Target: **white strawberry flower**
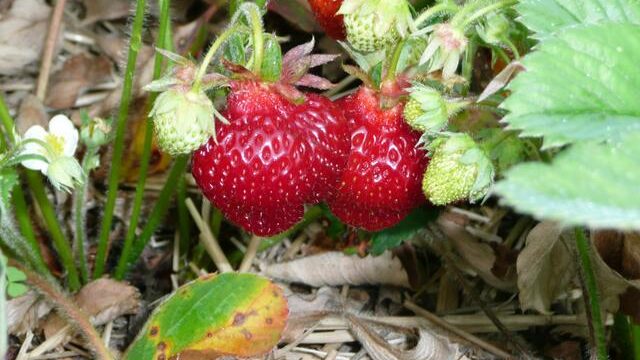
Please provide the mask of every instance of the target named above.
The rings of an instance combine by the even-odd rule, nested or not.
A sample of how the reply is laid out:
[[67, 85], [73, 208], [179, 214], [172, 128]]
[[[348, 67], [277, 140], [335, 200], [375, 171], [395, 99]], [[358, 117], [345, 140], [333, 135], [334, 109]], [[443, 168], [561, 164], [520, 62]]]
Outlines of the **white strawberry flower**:
[[38, 158], [25, 159], [20, 164], [29, 169], [40, 171], [47, 176], [56, 189], [69, 192], [75, 184], [82, 183], [84, 177], [81, 166], [74, 157], [77, 148], [79, 137], [79, 133], [69, 118], [63, 115], [56, 115], [49, 121], [48, 131], [38, 125], [30, 127], [23, 136], [24, 148], [21, 155], [34, 155]]

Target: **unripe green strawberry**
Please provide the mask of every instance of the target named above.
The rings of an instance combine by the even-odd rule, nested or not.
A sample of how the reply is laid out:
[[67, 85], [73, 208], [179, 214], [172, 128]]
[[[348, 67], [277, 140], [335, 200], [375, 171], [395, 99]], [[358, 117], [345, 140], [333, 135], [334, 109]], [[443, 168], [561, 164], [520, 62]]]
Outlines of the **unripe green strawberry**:
[[161, 149], [171, 155], [187, 154], [196, 150], [208, 140], [215, 133], [214, 118], [214, 105], [204, 92], [192, 90], [182, 91], [178, 89], [168, 89], [159, 95], [150, 114], [153, 119], [157, 138]]
[[483, 198], [488, 192], [494, 177], [494, 169], [490, 160], [484, 152], [473, 140], [468, 134], [456, 133], [448, 137], [439, 138], [430, 144], [431, 161], [424, 175], [422, 186], [426, 196], [434, 205], [445, 205], [467, 199], [472, 203]]
[[405, 121], [414, 129], [423, 132], [435, 133], [445, 129], [448, 123], [448, 119], [469, 103], [463, 100], [447, 99], [437, 90], [421, 84], [416, 84], [410, 90], [410, 98], [405, 107], [404, 114]]
[[400, 38], [404, 38], [407, 34], [409, 29], [412, 25], [412, 18], [407, 0], [345, 0], [337, 14], [344, 15], [344, 22], [347, 34], [347, 39], [353, 48], [362, 52], [372, 52], [383, 49], [387, 46], [395, 44]]

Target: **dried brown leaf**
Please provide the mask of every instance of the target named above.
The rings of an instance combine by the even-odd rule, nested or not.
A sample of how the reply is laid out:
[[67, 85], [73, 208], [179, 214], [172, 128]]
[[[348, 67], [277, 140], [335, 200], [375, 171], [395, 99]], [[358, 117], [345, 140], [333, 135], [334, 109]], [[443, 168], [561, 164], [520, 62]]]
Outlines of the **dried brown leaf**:
[[47, 301], [34, 291], [30, 291], [22, 296], [12, 299], [7, 302], [7, 321], [9, 334], [13, 334], [19, 336], [34, 330], [37, 326], [41, 318], [47, 315], [51, 311], [52, 307]]
[[351, 314], [347, 314], [347, 318], [350, 330], [353, 334], [360, 342], [370, 357], [374, 360], [429, 360], [460, 359], [465, 357], [460, 354], [457, 346], [442, 338], [424, 329], [418, 329], [418, 341], [415, 347], [407, 350], [399, 349], [393, 346], [386, 341], [369, 326], [365, 320]]
[[83, 26], [104, 20], [113, 20], [127, 17], [130, 10], [130, 2], [127, 0], [85, 0], [84, 3], [86, 10], [85, 18], [82, 23]]
[[472, 269], [484, 280], [489, 284], [501, 290], [510, 291], [515, 289], [516, 285], [516, 277], [498, 278], [492, 271], [497, 259], [496, 255], [492, 247], [479, 241], [473, 236], [461, 225], [455, 222], [452, 215], [448, 214], [444, 214], [438, 218], [437, 222], [441, 230], [449, 239], [451, 244], [466, 265]]
[[524, 66], [518, 61], [512, 61], [494, 77], [481, 94], [476, 102], [481, 102], [497, 92], [504, 87], [520, 72], [526, 70]]
[[517, 263], [519, 298], [522, 309], [534, 309], [541, 313], [549, 313], [550, 304], [566, 290], [574, 277], [576, 269], [572, 251], [564, 241], [571, 241], [570, 236], [558, 225], [552, 222], [545, 221], [538, 224], [531, 230], [527, 237], [525, 246], [518, 258]]
[[[619, 309], [620, 303], [620, 297], [630, 289], [640, 289], [640, 280], [630, 280], [626, 278], [619, 272], [614, 269], [604, 261], [599, 251], [595, 251], [594, 262], [594, 266], [600, 292], [602, 306], [608, 311], [615, 313]], [[592, 236], [592, 242], [597, 235], [596, 231]], [[598, 248], [594, 243], [594, 248]]]
[[29, 94], [23, 99], [18, 110], [18, 114], [15, 125], [16, 127], [16, 131], [20, 134], [24, 134], [30, 126], [38, 125], [47, 128], [49, 117], [44, 106], [41, 101], [34, 95]]
[[66, 61], [61, 69], [52, 76], [50, 88], [45, 103], [48, 106], [55, 109], [63, 109], [73, 107], [78, 97], [88, 88], [106, 80], [111, 76], [112, 65], [109, 59], [104, 56], [93, 57], [84, 53], [80, 53], [70, 58]]
[[7, 75], [12, 75], [23, 72], [25, 66], [40, 59], [41, 54], [47, 32], [49, 18], [51, 10], [49, 6], [42, 0], [21, 0], [14, 2], [8, 12], [0, 17], [0, 74]]
[[[90, 283], [84, 286], [74, 297], [76, 304], [90, 316], [94, 325], [102, 325], [122, 315], [136, 313], [140, 304], [140, 296], [138, 290], [134, 287], [126, 283], [106, 278], [101, 278]], [[55, 314], [47, 318], [43, 326], [46, 337], [49, 337], [54, 335], [67, 324], [66, 320], [62, 319], [59, 315]]]
[[[640, 323], [640, 307], [637, 306], [640, 301], [640, 290], [632, 286], [627, 287], [626, 282], [618, 279], [615, 273], [619, 274], [621, 278], [628, 280], [636, 280], [640, 278], [640, 236], [636, 233], [626, 233], [610, 230], [601, 230], [592, 232], [592, 239], [594, 247], [602, 260], [602, 262], [608, 266], [610, 271], [604, 271], [607, 275], [606, 279], [615, 281], [611, 284], [604, 284], [614, 296], [610, 301], [614, 309], [616, 308], [615, 294], [619, 293], [620, 310], [631, 317], [636, 323]], [[631, 284], [638, 283], [638, 281], [632, 281]]]
[[269, 277], [289, 282], [301, 283], [317, 287], [325, 285], [338, 286], [347, 284], [352, 285], [381, 284], [405, 287], [410, 288], [409, 278], [400, 260], [389, 252], [377, 257], [369, 256], [362, 258], [355, 256], [348, 256], [341, 252], [328, 252], [323, 254], [306, 257], [286, 263], [268, 265], [263, 270], [263, 274]]

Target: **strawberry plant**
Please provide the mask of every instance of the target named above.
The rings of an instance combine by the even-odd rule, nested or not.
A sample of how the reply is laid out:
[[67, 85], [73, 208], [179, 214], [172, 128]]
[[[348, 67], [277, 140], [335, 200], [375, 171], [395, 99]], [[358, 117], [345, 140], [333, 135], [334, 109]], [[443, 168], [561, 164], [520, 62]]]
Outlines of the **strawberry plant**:
[[[578, 337], [601, 360], [615, 353], [640, 358], [640, 329], [629, 320], [640, 321], [640, 260], [637, 242], [640, 225], [640, 107], [637, 94], [640, 51], [640, 3], [636, 0], [254, 0], [232, 0], [227, 6], [200, 0], [182, 11], [168, 0], [159, 0], [151, 12], [147, 0], [134, 1], [131, 22], [113, 23], [118, 7], [78, 0], [67, 10], [64, 0], [55, 2], [38, 80], [13, 85], [14, 80], [32, 76], [32, 67], [0, 66], [0, 76], [10, 96], [0, 96], [0, 251], [0, 285], [13, 302], [39, 311], [44, 300], [72, 325], [52, 338], [51, 316], [10, 311], [27, 324], [7, 324], [22, 357], [40, 358], [55, 339], [80, 339], [94, 358], [115, 359], [110, 333], [134, 326], [120, 327], [121, 303], [94, 313], [77, 304], [84, 291], [108, 273], [117, 281], [130, 280], [149, 301], [170, 294], [154, 308], [141, 331], [116, 345], [126, 359], [221, 358], [287, 358], [317, 328], [320, 316], [337, 315], [327, 323], [343, 345], [303, 349], [328, 359], [368, 353], [372, 359], [462, 357], [457, 342], [427, 337], [422, 323], [400, 331], [407, 349], [393, 348], [361, 319], [371, 304], [394, 320], [402, 306], [499, 357], [559, 356], [546, 343], [537, 350], [537, 334], [520, 320], [537, 316], [526, 311], [571, 314], [572, 338], [556, 346], [562, 350]], [[472, 330], [498, 329], [494, 339], [505, 339], [499, 348], [445, 322], [459, 314], [480, 318]], [[388, 296], [398, 309], [386, 304], [387, 289], [351, 296], [350, 286], [399, 285], [403, 290]], [[81, 67], [71, 60], [83, 49], [109, 63], [108, 75], [99, 76], [92, 57]], [[66, 29], [62, 51], [55, 47], [63, 17], [87, 16]], [[126, 42], [126, 62], [107, 60]], [[116, 47], [105, 31], [131, 35]], [[5, 7], [25, 5], [11, 1], [0, 7], [0, 29], [6, 26]], [[48, 102], [46, 97], [69, 95], [58, 88], [71, 88], [74, 98]], [[259, 275], [245, 273], [277, 274], [285, 290]], [[23, 93], [33, 85], [38, 103], [30, 106]], [[550, 317], [543, 326], [566, 325], [568, 317]], [[295, 321], [285, 330], [289, 309], [284, 293], [291, 300]], [[304, 262], [307, 255], [327, 251], [331, 254]], [[342, 285], [339, 302], [328, 287]], [[5, 76], [3, 71], [22, 67], [30, 70]], [[0, 352], [5, 350], [4, 326], [0, 326]], [[616, 314], [610, 337], [607, 314]], [[433, 315], [416, 304], [435, 305]], [[324, 259], [339, 259], [339, 264], [319, 264]], [[349, 307], [364, 297], [368, 306]], [[99, 84], [85, 84], [94, 74]]]

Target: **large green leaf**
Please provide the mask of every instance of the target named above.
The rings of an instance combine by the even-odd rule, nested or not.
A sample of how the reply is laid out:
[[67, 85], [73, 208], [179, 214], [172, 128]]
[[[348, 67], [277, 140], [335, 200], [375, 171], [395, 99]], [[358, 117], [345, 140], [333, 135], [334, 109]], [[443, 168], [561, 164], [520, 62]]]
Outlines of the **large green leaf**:
[[519, 165], [507, 172], [505, 179], [496, 184], [495, 191], [502, 196], [505, 203], [520, 211], [537, 217], [555, 220], [568, 225], [585, 225], [596, 228], [640, 229], [640, 133], [635, 133], [616, 144], [578, 144], [563, 152], [550, 165], [541, 163], [528, 163]]
[[544, 147], [548, 148], [586, 140], [610, 140], [634, 130], [640, 130], [640, 103], [638, 93], [640, 82], [640, 26], [628, 24], [603, 24], [572, 27], [561, 32], [557, 36], [544, 40], [537, 50], [523, 61], [527, 71], [519, 75], [508, 88], [514, 93], [502, 104], [511, 113], [503, 119], [509, 128], [522, 130], [522, 136], [544, 137]]
[[188, 359], [251, 358], [264, 354], [272, 349], [278, 342], [285, 325], [288, 313], [287, 304], [281, 290], [267, 279], [256, 275], [247, 274], [226, 273], [201, 278], [180, 288], [165, 302], [158, 307], [124, 356], [124, 360], [146, 360], [184, 358]]
[[594, 24], [602, 22], [611, 22], [640, 24], [640, 1], [636, 0], [523, 0], [516, 7], [521, 16], [520, 21], [531, 30], [537, 33], [536, 37], [542, 37], [566, 27], [581, 24]]

